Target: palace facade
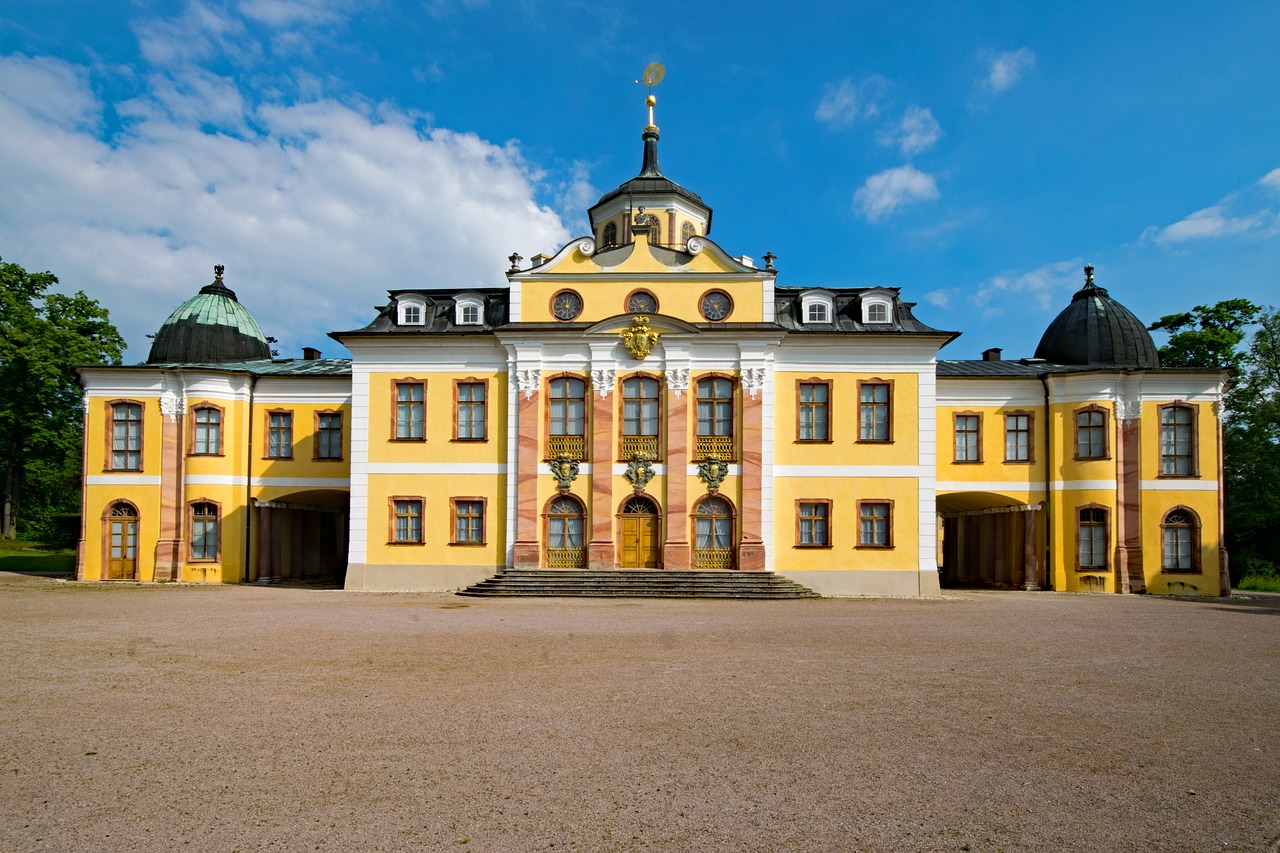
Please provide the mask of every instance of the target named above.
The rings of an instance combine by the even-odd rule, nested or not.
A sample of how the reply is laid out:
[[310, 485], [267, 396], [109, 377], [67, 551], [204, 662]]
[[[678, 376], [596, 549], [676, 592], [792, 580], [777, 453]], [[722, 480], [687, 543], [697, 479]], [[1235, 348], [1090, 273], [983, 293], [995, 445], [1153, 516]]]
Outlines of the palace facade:
[[948, 586], [1220, 595], [1229, 592], [1222, 536], [1220, 404], [1225, 373], [1163, 369], [1145, 326], [1086, 274], [1084, 286], [1047, 329], [1033, 359], [1004, 360], [992, 349], [979, 361], [944, 360], [939, 352], [959, 334], [930, 327], [894, 287], [816, 288], [779, 280], [773, 257], [732, 256], [711, 239], [712, 210], [698, 195], [664, 177], [658, 165], [658, 128], [644, 127], [642, 170], [589, 208], [591, 234], [528, 262], [513, 254], [508, 272], [489, 287], [462, 290], [429, 279], [394, 292], [367, 327], [331, 333], [353, 357], [274, 359], [267, 338], [216, 269], [216, 280], [178, 308], [160, 328], [144, 365], [80, 369], [86, 400], [83, 533], [76, 575], [83, 580], [218, 582], [319, 581], [372, 590], [456, 590], [512, 567], [778, 572], [825, 595], [931, 596]]

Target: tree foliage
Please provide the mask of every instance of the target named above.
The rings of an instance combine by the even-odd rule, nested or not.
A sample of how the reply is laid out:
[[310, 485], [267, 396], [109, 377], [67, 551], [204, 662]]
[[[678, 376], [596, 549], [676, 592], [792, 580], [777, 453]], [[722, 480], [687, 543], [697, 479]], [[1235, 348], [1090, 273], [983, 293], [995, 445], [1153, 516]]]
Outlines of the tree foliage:
[[59, 281], [51, 272], [33, 273], [0, 258], [0, 389], [0, 453], [2, 457], [0, 517], [0, 536], [11, 538], [20, 533], [37, 537], [46, 532], [52, 514], [78, 511], [83, 437], [83, 403], [75, 366], [119, 364], [125, 343], [109, 320], [107, 310], [81, 292], [68, 295], [51, 290]]
[[1149, 328], [1169, 332], [1169, 341], [1159, 351], [1163, 367], [1228, 368], [1234, 372], [1226, 394], [1223, 431], [1227, 542], [1234, 581], [1247, 571], [1268, 572], [1268, 567], [1280, 563], [1280, 312], [1273, 308], [1264, 309], [1246, 300], [1233, 298], [1210, 306], [1197, 306], [1190, 312], [1163, 317]]

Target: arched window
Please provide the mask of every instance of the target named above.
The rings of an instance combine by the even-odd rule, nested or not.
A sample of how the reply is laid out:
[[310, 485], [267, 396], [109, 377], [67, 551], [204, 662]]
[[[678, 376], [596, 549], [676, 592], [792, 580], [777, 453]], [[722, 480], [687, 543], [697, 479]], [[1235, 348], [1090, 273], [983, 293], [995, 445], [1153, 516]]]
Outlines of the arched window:
[[547, 511], [547, 549], [546, 564], [548, 568], [585, 568], [584, 525], [584, 513], [582, 505], [572, 497], [562, 496], [552, 499]]
[[623, 383], [623, 424], [622, 455], [624, 459], [629, 459], [633, 453], [641, 452], [653, 459], [658, 458], [660, 418], [659, 384], [656, 378], [639, 375], [626, 378]]
[[190, 507], [191, 530], [190, 549], [190, 560], [218, 560], [219, 546], [219, 515], [218, 506], [210, 501], [193, 502]]
[[138, 510], [130, 502], [119, 500], [109, 505], [105, 517], [107, 529], [107, 563], [104, 574], [105, 580], [136, 580], [138, 527], [139, 523]]
[[702, 500], [694, 512], [695, 542], [695, 569], [731, 569], [733, 565], [733, 509], [729, 501], [720, 496], [711, 496]]
[[695, 236], [695, 230], [694, 226], [691, 222], [685, 221], [682, 226], [681, 231], [682, 240], [687, 243], [689, 239]]
[[549, 384], [549, 423], [547, 453], [549, 460], [564, 454], [576, 460], [585, 460], [585, 418], [586, 382], [581, 378], [561, 376], [553, 378]]
[[604, 227], [602, 231], [601, 243], [602, 247], [607, 247], [616, 246], [618, 242], [617, 225], [615, 222], [609, 222]]
[[1186, 507], [1176, 507], [1167, 513], [1162, 522], [1162, 570], [1166, 572], [1196, 572], [1200, 571], [1199, 556], [1199, 520], [1195, 513]]

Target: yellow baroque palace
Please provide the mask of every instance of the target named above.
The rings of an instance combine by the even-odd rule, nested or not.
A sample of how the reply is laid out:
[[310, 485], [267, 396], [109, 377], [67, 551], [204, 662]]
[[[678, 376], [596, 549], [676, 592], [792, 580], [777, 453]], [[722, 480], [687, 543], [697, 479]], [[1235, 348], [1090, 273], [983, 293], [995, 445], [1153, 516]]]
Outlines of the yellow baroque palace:
[[773, 260], [732, 256], [710, 239], [712, 211], [699, 196], [663, 176], [657, 162], [658, 128], [645, 126], [642, 170], [589, 208], [592, 233], [528, 263], [514, 254], [505, 280], [472, 291], [431, 285], [395, 291], [368, 327], [333, 333], [353, 358], [273, 359], [266, 336], [216, 271], [216, 278], [164, 322], [143, 365], [81, 369], [86, 404], [83, 532], [77, 570], [79, 579], [232, 583], [312, 580], [371, 590], [453, 590], [510, 569], [635, 568], [777, 573], [827, 595], [930, 596], [949, 586], [1218, 595], [1229, 593], [1222, 533], [1221, 372], [1162, 369], [1145, 326], [1086, 274], [1084, 286], [1047, 329], [1033, 359], [1002, 360], [998, 349], [975, 361], [942, 360], [938, 352], [958, 335], [923, 324], [895, 288], [815, 288], [779, 281]]

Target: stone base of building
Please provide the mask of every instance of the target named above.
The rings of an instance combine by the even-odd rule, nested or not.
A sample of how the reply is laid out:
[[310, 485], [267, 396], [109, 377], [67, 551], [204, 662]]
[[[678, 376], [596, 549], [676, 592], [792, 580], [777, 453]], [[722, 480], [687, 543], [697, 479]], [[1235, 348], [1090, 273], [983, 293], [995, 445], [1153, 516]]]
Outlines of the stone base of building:
[[452, 592], [480, 582], [500, 572], [503, 568], [490, 565], [473, 566], [392, 565], [382, 564], [348, 564], [343, 587], [347, 590], [368, 591], [403, 591]]
[[828, 597], [939, 597], [941, 593], [937, 572], [879, 570], [875, 571], [850, 570], [846, 571], [798, 570], [777, 573]]

